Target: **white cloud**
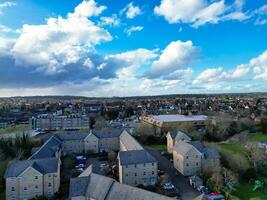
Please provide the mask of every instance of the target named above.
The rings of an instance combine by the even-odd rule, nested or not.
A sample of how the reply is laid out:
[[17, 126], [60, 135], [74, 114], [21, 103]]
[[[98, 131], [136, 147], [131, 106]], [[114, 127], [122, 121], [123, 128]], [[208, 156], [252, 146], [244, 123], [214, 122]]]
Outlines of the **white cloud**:
[[186, 68], [188, 69], [183, 69], [177, 70], [165, 76], [164, 79], [173, 80], [187, 79], [190, 78], [193, 73], [193, 70], [190, 68]]
[[123, 53], [106, 56], [106, 60], [112, 59], [110, 60], [116, 60], [116, 62], [120, 63], [124, 63], [121, 70], [117, 73], [119, 78], [122, 79], [126, 79], [133, 78], [135, 75], [135, 70], [139, 68], [142, 65], [149, 63], [150, 61], [158, 56], [155, 50], [150, 50], [141, 48], [135, 50], [123, 52]]
[[[249, 75], [254, 77], [252, 78], [258, 79], [267, 80], [267, 50], [255, 58], [251, 59], [248, 64], [242, 64], [237, 66], [231, 70], [227, 71], [224, 71], [222, 67], [214, 68], [210, 68], [205, 70], [201, 73], [193, 80], [193, 84], [208, 84], [212, 85], [220, 82], [233, 81], [237, 82], [238, 81], [242, 80]], [[252, 70], [254, 74], [250, 73]]]
[[75, 9], [74, 13], [73, 13], [69, 15], [73, 15], [77, 17], [86, 17], [97, 16], [101, 14], [107, 7], [105, 6], [98, 6], [96, 2], [93, 0], [83, 0]]
[[165, 75], [169, 75], [169, 74], [174, 72], [180, 68], [183, 67], [187, 67], [187, 65], [191, 63], [192, 60], [194, 60], [198, 53], [198, 48], [193, 45], [192, 41], [188, 41], [184, 42], [178, 40], [170, 43], [163, 51], [158, 60], [154, 61], [151, 68], [151, 73], [150, 73], [152, 77], [157, 77]]
[[1, 3], [0, 4], [0, 15], [3, 14], [3, 9], [7, 8], [8, 7], [12, 7], [16, 5], [16, 3], [8, 1], [5, 2]]
[[225, 0], [207, 2], [209, 1], [205, 0], [161, 0], [161, 4], [153, 9], [156, 15], [162, 16], [170, 23], [188, 23], [195, 27], [201, 26], [207, 23], [215, 24], [221, 21], [230, 20], [237, 20], [241, 21], [248, 18], [245, 13], [242, 12], [243, 2], [242, 0], [237, 0], [231, 5], [226, 5], [224, 1]]
[[133, 26], [129, 28], [127, 28], [124, 30], [125, 34], [126, 32], [128, 36], [131, 36], [133, 32], [138, 32], [142, 30], [143, 30], [143, 26]]
[[206, 83], [218, 81], [221, 77], [223, 72], [223, 68], [221, 67], [217, 68], [210, 68], [205, 70], [201, 73], [200, 74], [193, 82], [193, 84]]
[[133, 2], [130, 3], [120, 12], [123, 13], [125, 12], [126, 13], [126, 17], [130, 19], [132, 19], [141, 14], [141, 10], [138, 6], [134, 6], [133, 3]]
[[256, 16], [256, 19], [254, 23], [256, 25], [263, 25], [267, 24], [267, 4], [264, 5], [252, 12], [254, 13], [252, 15]]
[[99, 25], [102, 26], [107, 26], [116, 27], [120, 25], [121, 21], [117, 16], [116, 14], [111, 15], [113, 16], [107, 17], [101, 17], [100, 20]]
[[255, 79], [260, 79], [267, 80], [267, 50], [262, 53], [262, 54], [255, 58], [251, 60], [249, 64], [253, 70], [255, 77]]
[[64, 65], [75, 63], [87, 55], [89, 51], [94, 51], [94, 46], [102, 42], [111, 40], [112, 38], [108, 31], [96, 25], [86, 17], [99, 14], [104, 8], [102, 7], [96, 7], [95, 1], [91, 0], [89, 1], [84, 1], [75, 8], [75, 12], [70, 14], [65, 18], [60, 17], [47, 19], [47, 23], [42, 25], [30, 25], [24, 24], [21, 33], [12, 50], [12, 52], [18, 64], [26, 64], [30, 66], [41, 66], [36, 70], [42, 70], [49, 74], [57, 73], [64, 71]]

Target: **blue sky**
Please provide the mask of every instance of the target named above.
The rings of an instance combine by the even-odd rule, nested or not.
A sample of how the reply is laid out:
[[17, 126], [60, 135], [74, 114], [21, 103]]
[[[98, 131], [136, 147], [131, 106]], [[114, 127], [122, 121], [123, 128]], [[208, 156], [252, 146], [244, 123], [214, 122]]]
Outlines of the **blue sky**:
[[73, 95], [96, 96], [126, 96], [193, 93], [267, 92], [267, 0], [258, 1], [232, 0], [158, 0], [150, 1], [134, 0], [130, 1], [114, 0], [16, 0], [12, 1], [0, 0], [0, 96], [37, 95]]

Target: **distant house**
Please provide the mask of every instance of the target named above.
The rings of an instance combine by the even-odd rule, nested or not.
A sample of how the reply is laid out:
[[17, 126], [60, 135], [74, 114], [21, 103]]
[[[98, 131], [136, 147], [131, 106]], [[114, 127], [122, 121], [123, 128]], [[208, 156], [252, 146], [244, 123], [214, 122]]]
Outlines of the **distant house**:
[[49, 198], [53, 196], [59, 190], [60, 184], [60, 159], [56, 158], [48, 158], [43, 159], [39, 159], [25, 160], [14, 161], [10, 162], [6, 170], [4, 177], [6, 181], [6, 200], [12, 200], [17, 199], [19, 200], [30, 199], [34, 198], [38, 196], [45, 196]]
[[168, 153], [171, 153], [172, 155], [173, 149], [174, 144], [175, 146], [175, 142], [182, 141], [191, 141], [191, 138], [183, 132], [179, 131], [177, 132], [168, 132], [166, 138], [167, 136], [167, 149]]
[[127, 185], [116, 182], [115, 180], [108, 177], [102, 176], [91, 171], [90, 166], [89, 165], [89, 169], [84, 171], [81, 175], [76, 178], [72, 178], [70, 182], [69, 191], [69, 200], [85, 200], [89, 199], [108, 200], [171, 200], [171, 198], [155, 193]]

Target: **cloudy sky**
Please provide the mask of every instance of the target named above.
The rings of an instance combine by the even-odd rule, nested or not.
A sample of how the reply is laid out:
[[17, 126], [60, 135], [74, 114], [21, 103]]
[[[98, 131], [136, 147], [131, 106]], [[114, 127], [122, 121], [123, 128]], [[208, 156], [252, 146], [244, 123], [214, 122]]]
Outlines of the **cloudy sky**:
[[151, 0], [147, 1], [141, 0], [20, 0], [10, 1], [0, 0], [0, 96], [39, 95], [72, 95], [95, 96], [131, 96], [165, 94], [243, 92], [267, 92], [267, 0]]

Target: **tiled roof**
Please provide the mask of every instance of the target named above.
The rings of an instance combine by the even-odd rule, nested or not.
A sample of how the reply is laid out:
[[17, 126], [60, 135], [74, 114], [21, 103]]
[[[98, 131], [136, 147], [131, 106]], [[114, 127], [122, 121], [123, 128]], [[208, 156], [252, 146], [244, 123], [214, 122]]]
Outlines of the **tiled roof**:
[[23, 171], [29, 167], [31, 167], [38, 171], [42, 174], [50, 173], [54, 173], [57, 172], [59, 159], [55, 158], [48, 158], [44, 159], [26, 160], [11, 161], [9, 163], [5, 173], [5, 178], [12, 177], [16, 177], [20, 175]]
[[118, 158], [121, 165], [137, 164], [144, 163], [148, 163], [157, 162], [157, 161], [148, 151], [144, 150], [134, 150], [130, 151], [120, 151], [118, 155]]
[[36, 151], [32, 155], [29, 159], [34, 159], [49, 158], [54, 157], [57, 151], [60, 149], [61, 141], [57, 138], [53, 136], [52, 136]]
[[120, 136], [120, 142], [124, 145], [127, 150], [141, 150], [144, 148], [128, 133], [125, 129], [125, 132], [124, 130]]
[[109, 200], [166, 200], [173, 199], [168, 197], [148, 191], [127, 185], [116, 182], [115, 180], [108, 177], [103, 176], [96, 174], [92, 173], [88, 176], [84, 176], [71, 179], [70, 183], [69, 196], [69, 200], [73, 197], [83, 196], [86, 199]]

